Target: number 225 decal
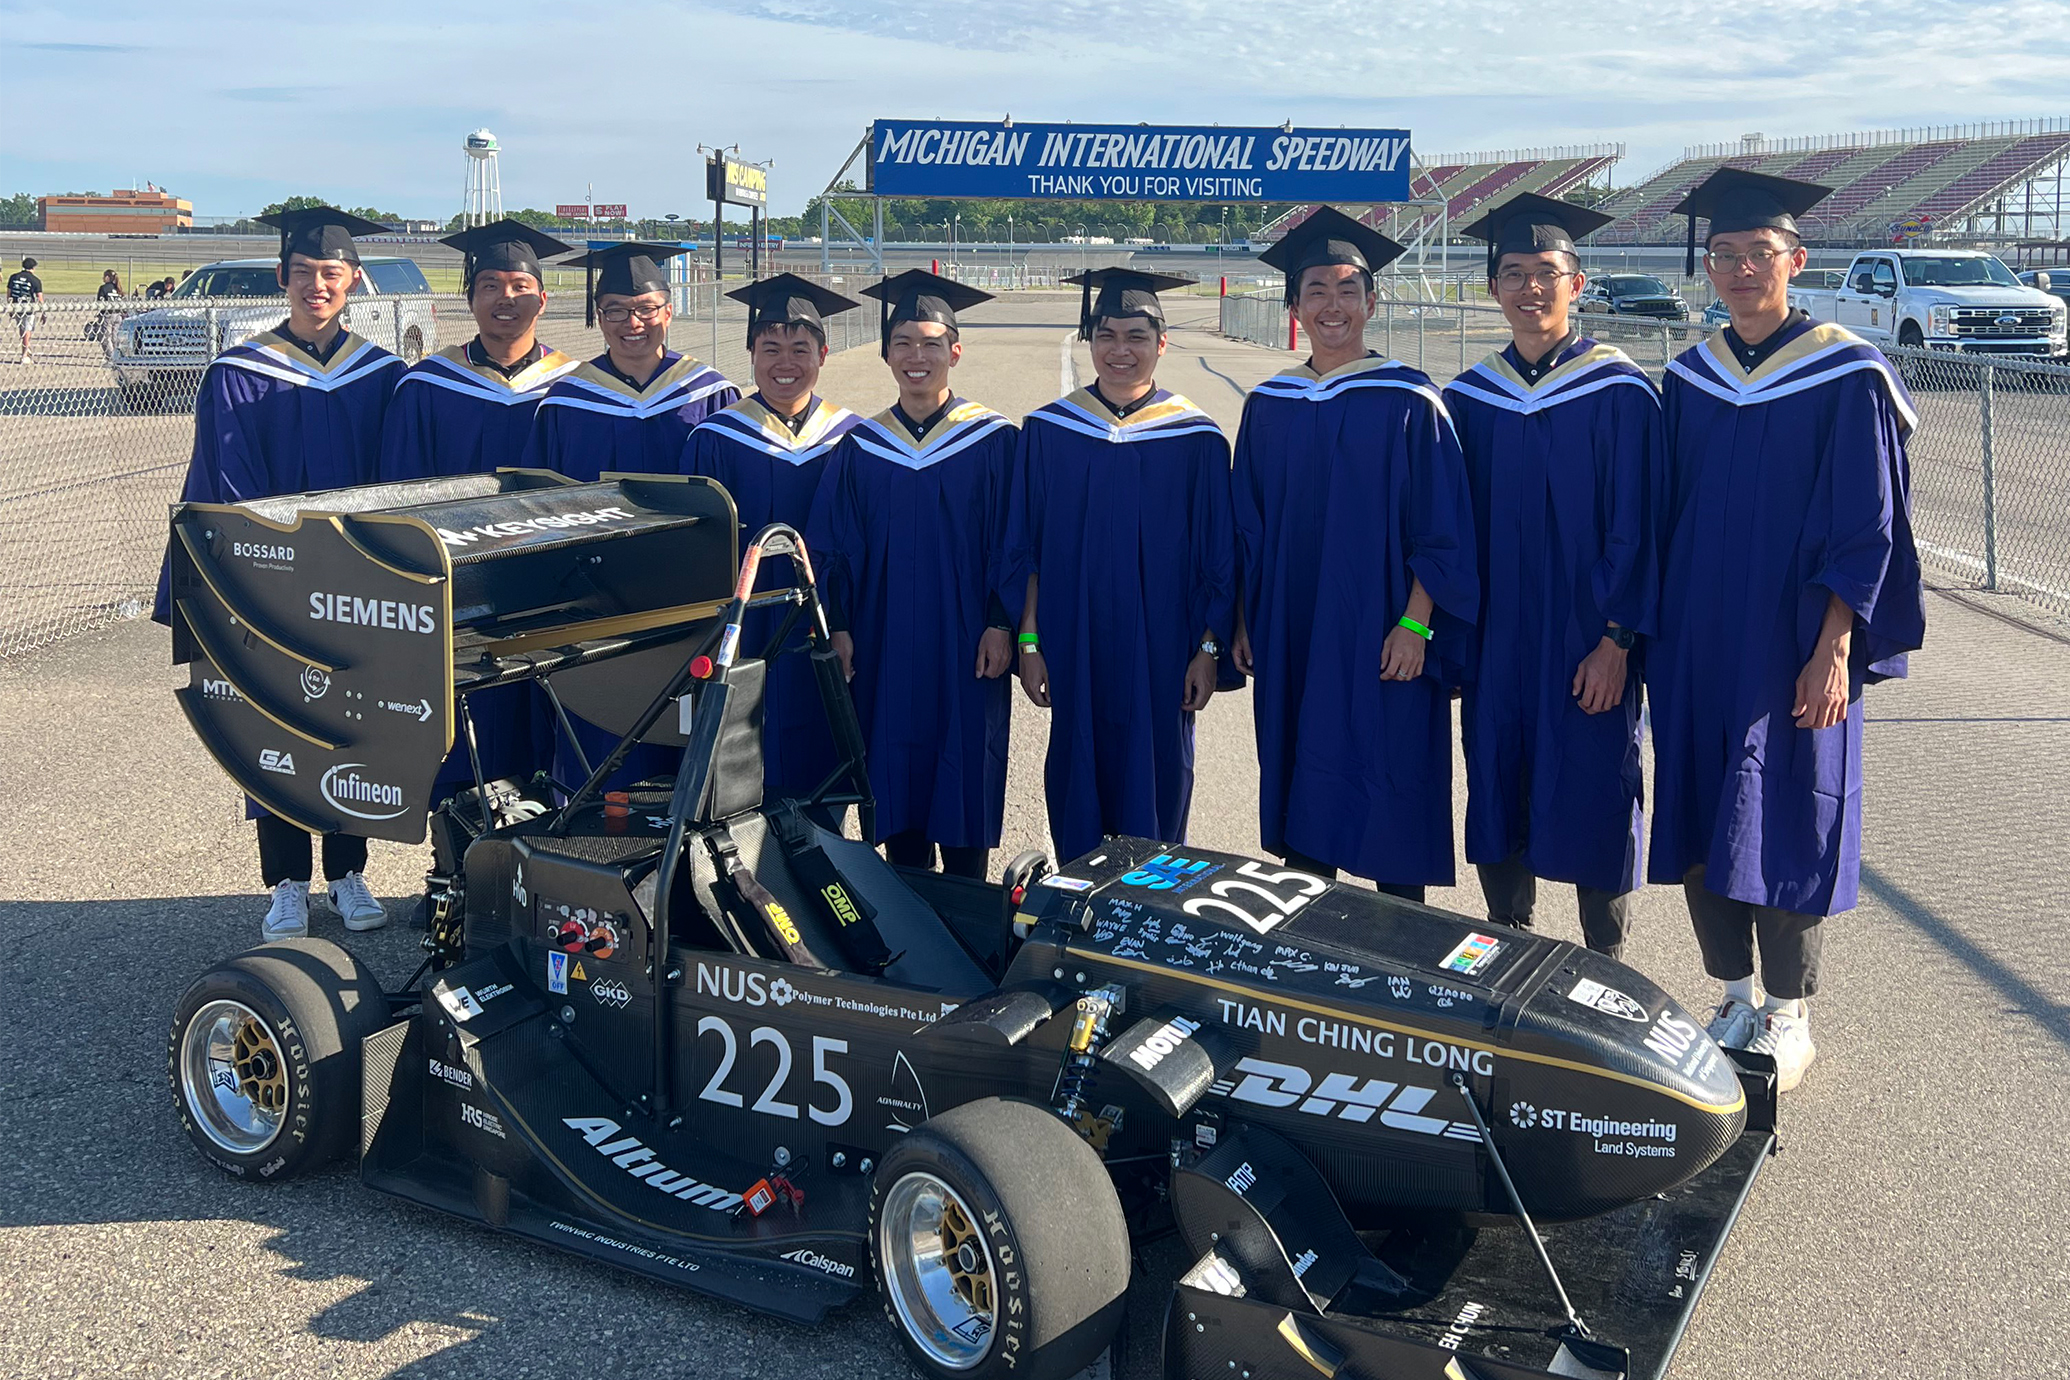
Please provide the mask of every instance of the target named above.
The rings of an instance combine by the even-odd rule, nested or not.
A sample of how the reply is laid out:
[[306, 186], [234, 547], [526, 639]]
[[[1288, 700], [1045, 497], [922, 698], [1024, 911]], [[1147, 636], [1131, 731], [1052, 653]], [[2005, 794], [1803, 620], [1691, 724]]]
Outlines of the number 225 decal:
[[[1187, 915], [1204, 918], [1209, 911], [1225, 911], [1258, 934], [1268, 934], [1294, 916], [1304, 905], [1328, 889], [1328, 881], [1300, 871], [1268, 871], [1263, 863], [1245, 862], [1236, 869], [1237, 875], [1212, 882], [1208, 888], [1212, 895], [1191, 897], [1181, 907]], [[1263, 914], [1255, 914], [1232, 898], [1241, 898], [1248, 902], [1253, 896], [1264, 903]], [[1284, 895], [1276, 888], [1293, 888], [1294, 895]]]
[[[844, 1124], [850, 1118], [854, 1103], [850, 1084], [826, 1064], [829, 1054], [847, 1055], [849, 1048], [847, 1040], [815, 1035], [812, 1039], [811, 1085], [831, 1089], [835, 1105], [826, 1110], [808, 1100], [802, 1111], [816, 1123], [830, 1127]], [[784, 1033], [770, 1026], [758, 1026], [749, 1033], [750, 1049], [772, 1044], [776, 1051], [776, 1065], [766, 1085], [748, 1109], [758, 1113], [797, 1120], [801, 1115], [800, 1103], [782, 1099], [792, 1074], [794, 1059], [791, 1043]], [[721, 1039], [722, 1049], [717, 1066], [698, 1098], [737, 1109], [745, 1104], [745, 1094], [727, 1089], [724, 1085], [738, 1058], [738, 1040], [730, 1024], [719, 1016], [707, 1015], [699, 1020], [697, 1034], [716, 1033]]]

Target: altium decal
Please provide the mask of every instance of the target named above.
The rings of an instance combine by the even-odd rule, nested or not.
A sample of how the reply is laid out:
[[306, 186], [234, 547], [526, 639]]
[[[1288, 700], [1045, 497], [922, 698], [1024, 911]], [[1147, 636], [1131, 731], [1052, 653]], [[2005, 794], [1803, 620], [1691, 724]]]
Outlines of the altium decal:
[[607, 1118], [570, 1118], [563, 1119], [565, 1125], [578, 1132], [601, 1155], [658, 1191], [718, 1211], [730, 1211], [742, 1201], [740, 1194], [726, 1192], [669, 1169], [656, 1158], [655, 1152], [636, 1137], [619, 1135], [620, 1124]]

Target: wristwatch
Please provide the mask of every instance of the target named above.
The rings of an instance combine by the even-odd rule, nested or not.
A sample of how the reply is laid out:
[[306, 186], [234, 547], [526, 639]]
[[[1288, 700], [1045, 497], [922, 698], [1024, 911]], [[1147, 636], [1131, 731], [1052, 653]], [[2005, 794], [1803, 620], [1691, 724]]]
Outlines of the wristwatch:
[[1606, 627], [1604, 635], [1617, 647], [1624, 650], [1630, 650], [1637, 641], [1637, 633], [1626, 626]]
[[1211, 634], [1203, 637], [1198, 646], [1198, 650], [1207, 654], [1211, 657], [1219, 658], [1222, 648]]

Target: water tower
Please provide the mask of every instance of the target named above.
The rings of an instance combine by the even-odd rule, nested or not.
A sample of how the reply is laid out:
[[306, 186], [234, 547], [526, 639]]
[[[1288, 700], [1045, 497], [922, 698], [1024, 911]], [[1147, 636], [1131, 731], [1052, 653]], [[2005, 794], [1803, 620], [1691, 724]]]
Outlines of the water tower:
[[503, 215], [498, 162], [499, 146], [497, 138], [484, 127], [467, 134], [462, 144], [468, 159], [462, 215], [463, 226], [481, 225], [501, 219]]

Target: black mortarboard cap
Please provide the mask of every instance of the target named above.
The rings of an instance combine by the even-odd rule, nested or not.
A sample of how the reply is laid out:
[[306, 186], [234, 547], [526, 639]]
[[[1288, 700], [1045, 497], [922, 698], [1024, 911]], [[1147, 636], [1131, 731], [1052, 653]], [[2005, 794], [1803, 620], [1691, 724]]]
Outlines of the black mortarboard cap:
[[879, 300], [881, 305], [880, 322], [881, 346], [887, 348], [892, 328], [905, 321], [934, 321], [954, 329], [958, 326], [956, 313], [992, 299], [993, 295], [927, 271], [912, 269], [861, 289], [862, 294]]
[[463, 283], [470, 287], [477, 272], [485, 270], [524, 272], [543, 278], [541, 262], [544, 258], [572, 252], [574, 247], [514, 219], [504, 219], [443, 237], [440, 242], [460, 250], [463, 255]]
[[1302, 274], [1311, 267], [1339, 264], [1355, 265], [1370, 276], [1407, 251], [1404, 247], [1360, 222], [1328, 206], [1321, 206], [1257, 257], [1270, 266], [1279, 269], [1285, 277], [1287, 303], [1297, 301]]
[[1823, 185], [1722, 166], [1684, 196], [1670, 213], [1688, 217], [1688, 239], [1685, 274], [1695, 274], [1696, 221], [1700, 216], [1710, 221], [1706, 236], [1768, 228], [1798, 233], [1796, 217], [1804, 214], [1834, 191]]
[[582, 266], [585, 270], [585, 325], [595, 325], [595, 303], [598, 296], [604, 294], [636, 296], [669, 290], [668, 272], [664, 265], [668, 258], [687, 252], [684, 246], [628, 241], [585, 252], [578, 259], [567, 261], [567, 266]]
[[1523, 193], [1501, 204], [1459, 232], [1463, 235], [1488, 242], [1488, 277], [1493, 278], [1502, 255], [1509, 253], [1531, 254], [1561, 251], [1578, 255], [1578, 240], [1613, 222], [1615, 218], [1579, 205], [1532, 193]]
[[783, 273], [726, 293], [727, 297], [745, 303], [749, 309], [747, 340], [751, 349], [757, 329], [765, 325], [809, 326], [825, 336], [825, 317], [860, 307], [862, 303], [791, 273]]
[[1062, 280], [1082, 286], [1080, 338], [1089, 340], [1099, 319], [1145, 316], [1162, 329], [1165, 319], [1157, 293], [1192, 285], [1191, 279], [1169, 275], [1148, 273], [1126, 268], [1100, 268]]
[[357, 265], [361, 261], [352, 237], [387, 232], [385, 226], [328, 206], [277, 212], [257, 217], [259, 223], [278, 229], [281, 236], [280, 261], [284, 266], [292, 253], [318, 260], [340, 260]]

